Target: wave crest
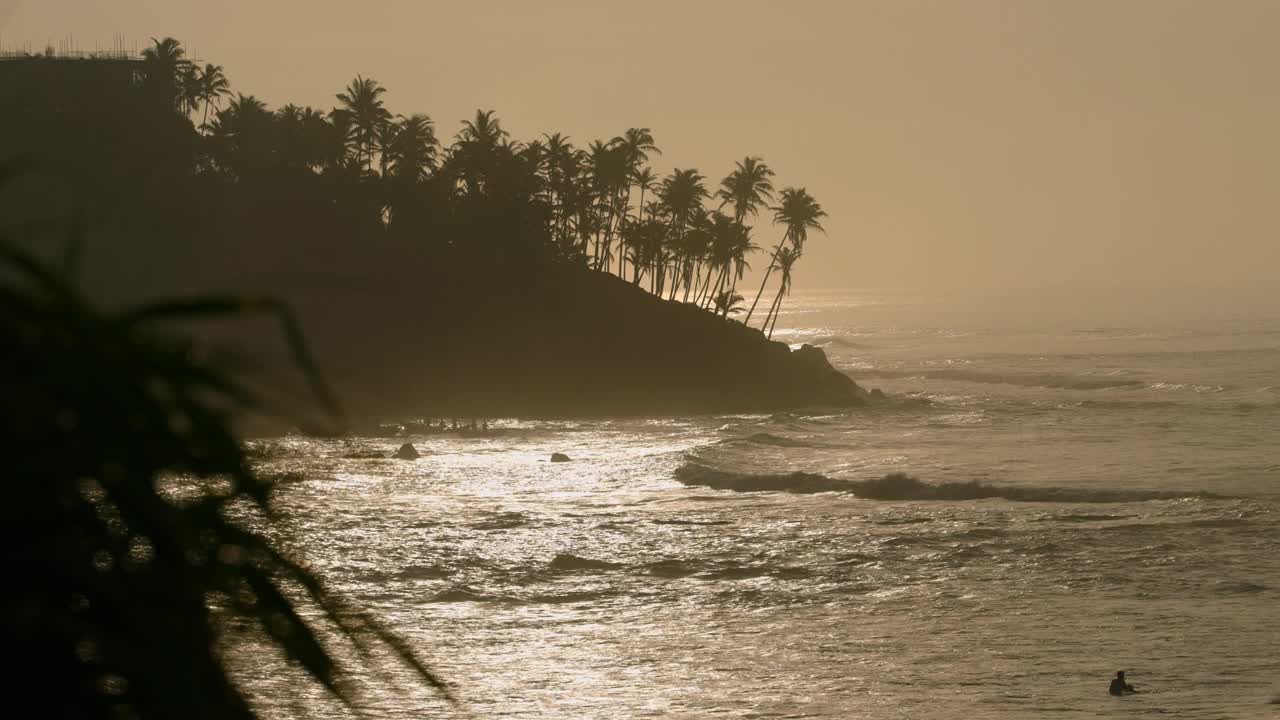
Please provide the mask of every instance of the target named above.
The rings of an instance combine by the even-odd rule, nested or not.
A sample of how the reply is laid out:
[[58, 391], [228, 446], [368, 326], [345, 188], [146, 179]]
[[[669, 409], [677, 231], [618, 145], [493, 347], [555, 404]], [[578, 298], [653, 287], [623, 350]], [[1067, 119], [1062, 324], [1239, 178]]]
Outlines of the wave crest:
[[745, 437], [723, 439], [720, 444], [748, 444], [790, 448], [799, 448], [814, 447], [809, 443], [795, 439], [764, 432], [758, 432]]
[[737, 492], [781, 492], [803, 494], [834, 492], [848, 493], [864, 499], [891, 501], [961, 501], [985, 499], [1001, 499], [1024, 502], [1106, 503], [1135, 502], [1183, 498], [1226, 499], [1226, 496], [1205, 492], [1118, 491], [1057, 487], [1021, 487], [990, 484], [977, 481], [961, 482], [926, 483], [903, 473], [894, 473], [872, 480], [841, 480], [814, 473], [798, 472], [779, 474], [749, 474], [729, 472], [694, 463], [686, 463], [675, 471], [675, 479], [683, 484]]

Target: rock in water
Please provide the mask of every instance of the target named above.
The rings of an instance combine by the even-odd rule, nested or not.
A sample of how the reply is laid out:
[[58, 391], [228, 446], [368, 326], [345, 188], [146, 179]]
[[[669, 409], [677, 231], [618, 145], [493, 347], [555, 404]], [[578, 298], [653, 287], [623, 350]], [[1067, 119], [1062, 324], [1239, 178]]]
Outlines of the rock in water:
[[554, 463], [566, 462], [570, 462], [572, 460], [568, 456], [562, 453], [557, 452], [551, 455], [550, 461]]
[[405, 460], [412, 460], [417, 459], [421, 456], [411, 443], [404, 443], [396, 453], [395, 457]]

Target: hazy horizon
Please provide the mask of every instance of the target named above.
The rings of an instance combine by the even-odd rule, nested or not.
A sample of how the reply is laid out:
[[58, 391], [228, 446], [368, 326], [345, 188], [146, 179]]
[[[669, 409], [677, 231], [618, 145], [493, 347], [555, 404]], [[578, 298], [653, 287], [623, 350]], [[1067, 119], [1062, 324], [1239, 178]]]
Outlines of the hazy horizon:
[[[777, 172], [777, 184], [806, 186], [830, 213], [827, 236], [814, 236], [797, 271], [797, 288], [872, 287], [1247, 288], [1265, 298], [1280, 264], [1280, 218], [1272, 207], [1280, 192], [1280, 90], [1273, 78], [1280, 61], [1280, 4], [1258, 2], [914, 3], [645, 3], [491, 3], [434, 9], [396, 1], [352, 10], [290, 0], [262, 4], [0, 0], [0, 43], [7, 47], [57, 45], [72, 37], [81, 49], [110, 45], [115, 32], [144, 47], [149, 37], [176, 36], [194, 57], [223, 65], [235, 91], [256, 95], [275, 107], [291, 102], [325, 108], [357, 72], [383, 83], [392, 112], [430, 114], [445, 141], [476, 108], [492, 108], [518, 141], [560, 130], [581, 144], [637, 126], [651, 128], [662, 151], [657, 168], [695, 167], [716, 183], [742, 155], [761, 155]], [[776, 242], [778, 233], [762, 218], [754, 237], [761, 246]]]
[[1280, 0], [643, 0], [304, 1], [0, 0], [0, 391], [13, 475], [6, 608], [15, 705], [48, 717], [322, 718], [362, 713], [389, 720], [769, 717], [1006, 720], [1076, 716], [1260, 717], [1280, 706], [1280, 242]]

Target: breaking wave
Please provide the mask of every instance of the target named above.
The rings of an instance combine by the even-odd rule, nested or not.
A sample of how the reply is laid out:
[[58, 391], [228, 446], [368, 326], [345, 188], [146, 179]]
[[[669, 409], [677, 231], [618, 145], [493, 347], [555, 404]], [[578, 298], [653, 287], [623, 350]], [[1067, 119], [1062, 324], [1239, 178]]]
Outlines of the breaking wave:
[[1184, 498], [1223, 499], [1227, 497], [1206, 492], [1120, 491], [1057, 487], [1021, 487], [989, 484], [976, 481], [960, 482], [926, 483], [900, 472], [869, 480], [841, 480], [814, 473], [796, 472], [777, 474], [745, 474], [720, 470], [695, 463], [686, 463], [675, 471], [675, 479], [686, 485], [740, 492], [781, 492], [803, 494], [833, 492], [848, 493], [864, 499], [892, 501], [960, 501], [986, 499], [1002, 499], [1025, 502], [1104, 503], [1134, 502]]

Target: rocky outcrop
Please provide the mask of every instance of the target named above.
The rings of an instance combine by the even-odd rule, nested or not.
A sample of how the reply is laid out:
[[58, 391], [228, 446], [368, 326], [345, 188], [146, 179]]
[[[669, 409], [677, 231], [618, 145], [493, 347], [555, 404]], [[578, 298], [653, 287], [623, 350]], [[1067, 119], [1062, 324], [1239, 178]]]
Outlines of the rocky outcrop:
[[397, 451], [395, 455], [396, 458], [404, 460], [415, 460], [420, 458], [420, 454], [411, 443], [404, 443]]
[[550, 462], [555, 463], [559, 463], [570, 462], [571, 458], [566, 455], [562, 453], [557, 452], [552, 454], [550, 458]]
[[[487, 307], [491, 293], [484, 283], [451, 293], [451, 297], [476, 298], [463, 317], [449, 315], [458, 305], [451, 300], [414, 305], [414, 327], [431, 328], [420, 339], [389, 328], [384, 337], [319, 347], [322, 357], [358, 347], [360, 357], [332, 364], [344, 372], [338, 380], [343, 396], [368, 402], [352, 408], [370, 416], [390, 414], [452, 416], [601, 416], [754, 411], [820, 406], [856, 406], [870, 401], [873, 396], [831, 365], [820, 348], [805, 345], [793, 351], [786, 343], [768, 340], [758, 329], [713, 314], [695, 305], [660, 298], [612, 275], [568, 267], [553, 267], [531, 275], [518, 289], [493, 290], [498, 297], [519, 295], [519, 303]], [[366, 310], [344, 327], [344, 334], [370, 331], [370, 317], [389, 324], [396, 312]], [[305, 316], [333, 317], [344, 310], [330, 307]]]

